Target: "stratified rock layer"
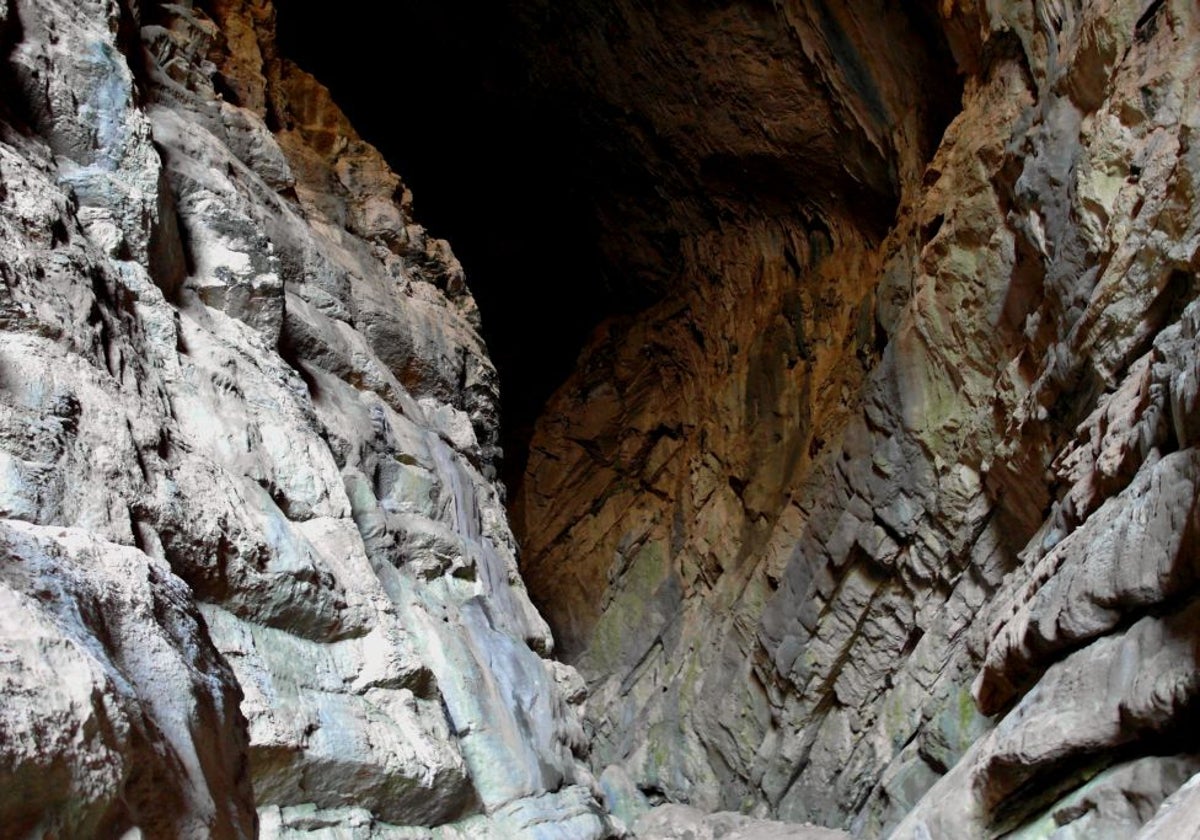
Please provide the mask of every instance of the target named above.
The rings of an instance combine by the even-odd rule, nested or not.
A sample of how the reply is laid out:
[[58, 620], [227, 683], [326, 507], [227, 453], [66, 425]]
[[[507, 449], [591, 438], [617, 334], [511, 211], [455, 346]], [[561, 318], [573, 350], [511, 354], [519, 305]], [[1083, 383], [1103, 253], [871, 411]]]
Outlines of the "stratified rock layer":
[[118, 836], [135, 827], [145, 837], [368, 836], [444, 837], [600, 837], [610, 830], [590, 791], [574, 670], [548, 660], [552, 639], [521, 584], [495, 472], [495, 375], [477, 332], [478, 315], [450, 249], [411, 222], [409, 194], [376, 152], [359, 138], [318, 83], [274, 53], [274, 10], [267, 0], [124, 4], [105, 0], [8, 0], [0, 5], [0, 472], [0, 686], [0, 823], [6, 836]]
[[[937, 14], [965, 83], [961, 109], [929, 159], [918, 123], [897, 125], [889, 143], [846, 142], [789, 193], [801, 207], [727, 193], [712, 224], [696, 223], [695, 194], [663, 192], [679, 243], [664, 302], [602, 330], [539, 424], [516, 509], [526, 580], [591, 690], [587, 711], [595, 761], [613, 808], [633, 815], [662, 800], [848, 828], [861, 837], [948, 838], [1035, 836], [1160, 836], [1195, 812], [1194, 784], [1171, 796], [1199, 768], [1192, 716], [1199, 688], [1196, 601], [1200, 541], [1198, 355], [1200, 16], [1193, 2], [940, 3]], [[726, 162], [728, 172], [756, 173], [778, 153], [776, 129], [824, 106], [772, 95], [787, 50], [756, 53], [766, 69], [731, 80], [706, 62], [709, 29], [684, 22], [670, 28], [630, 25], [607, 45], [587, 41], [566, 69], [606, 65], [632, 51], [667, 65], [654, 75], [669, 86], [677, 70], [713, 80], [734, 125], [762, 124]], [[863, 80], [891, 78], [878, 101], [887, 115], [923, 92], [919, 67], [869, 38], [850, 10], [805, 24], [822, 4], [781, 3], [737, 20], [786, 20], [798, 51], [856, 126], [849, 136], [874, 138], [861, 84], [843, 89], [834, 84], [854, 56]], [[610, 89], [602, 94], [669, 150], [654, 158], [681, 183], [699, 169], [689, 150], [728, 146], [724, 127]], [[891, 160], [900, 204], [894, 219], [878, 224], [888, 182], [865, 177]], [[911, 89], [893, 75], [895, 67], [913, 67]]]

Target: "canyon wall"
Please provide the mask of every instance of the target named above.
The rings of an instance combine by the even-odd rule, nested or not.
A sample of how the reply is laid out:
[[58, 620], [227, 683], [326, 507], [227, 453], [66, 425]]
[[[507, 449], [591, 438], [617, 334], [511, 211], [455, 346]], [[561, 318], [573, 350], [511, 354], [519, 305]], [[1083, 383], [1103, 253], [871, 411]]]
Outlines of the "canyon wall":
[[608, 820], [594, 799], [578, 712], [583, 686], [574, 670], [551, 660], [552, 638], [524, 591], [496, 476], [496, 376], [478, 334], [478, 313], [450, 248], [412, 223], [411, 197], [377, 152], [361, 140], [319, 83], [277, 54], [270, 0], [159, 3], [106, 0], [3, 0], [0, 4], [0, 593], [0, 824], [6, 837], [499, 837], [593, 838], [609, 834]]
[[497, 381], [461, 265], [413, 220], [412, 196], [316, 81], [279, 53], [271, 0], [0, 0], [0, 826], [15, 837], [602, 838], [635, 824], [642, 837], [840, 837], [715, 811], [899, 838], [1186, 837], [1200, 822], [1200, 745], [1189, 722], [1200, 690], [1200, 210], [1200, 12], [1192, 0], [689, 3], [513, 4], [531, 93], [573, 103], [589, 152], [604, 272], [640, 311], [605, 320], [539, 421], [510, 512], [499, 480]]
[[[1200, 821], [1194, 727], [1200, 637], [1196, 630], [1200, 534], [1198, 390], [1200, 12], [1191, 0], [1001, 3], [918, 4], [696, 4], [666, 12], [618, 2], [586, 23], [549, 67], [626, 119], [626, 143], [651, 161], [660, 188], [609, 230], [612, 251], [636, 247], [631, 280], [656, 284], [661, 301], [642, 314], [606, 323], [539, 421], [514, 513], [526, 583], [590, 688], [586, 717], [594, 764], [614, 808], [628, 819], [660, 800], [844, 827], [865, 838], [1162, 837]], [[960, 72], [962, 109], [946, 126], [928, 104]], [[904, 28], [944, 33], [943, 47], [902, 36]]]

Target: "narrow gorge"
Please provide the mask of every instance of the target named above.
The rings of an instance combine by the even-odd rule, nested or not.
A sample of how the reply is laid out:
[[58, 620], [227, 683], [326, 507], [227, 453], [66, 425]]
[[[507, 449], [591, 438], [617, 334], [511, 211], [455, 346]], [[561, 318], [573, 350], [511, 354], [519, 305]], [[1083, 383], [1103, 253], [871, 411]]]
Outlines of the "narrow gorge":
[[1193, 0], [665, 0], [493, 0], [342, 0], [0, 0], [0, 836], [18, 838], [287, 838], [291, 840], [716, 840], [1200, 838], [1200, 559], [1200, 9]]

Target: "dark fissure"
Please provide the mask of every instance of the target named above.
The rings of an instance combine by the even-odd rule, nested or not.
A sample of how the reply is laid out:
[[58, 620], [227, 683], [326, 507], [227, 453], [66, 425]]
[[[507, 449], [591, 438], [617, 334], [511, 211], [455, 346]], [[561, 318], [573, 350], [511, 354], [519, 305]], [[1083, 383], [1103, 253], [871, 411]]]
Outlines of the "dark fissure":
[[483, 316], [484, 335], [501, 379], [505, 479], [510, 488], [522, 472], [532, 426], [550, 393], [567, 378], [590, 331], [608, 315], [638, 306], [642, 298], [612, 285], [613, 271], [604, 267], [597, 237], [597, 190], [606, 180], [595, 175], [596, 138], [581, 121], [578, 103], [567, 102], [531, 80], [530, 58], [520, 51], [531, 42], [519, 12], [509, 3], [403, 2], [361, 6], [362, 15], [329, 14], [327, 4], [302, 0], [280, 0], [278, 21], [282, 51], [328, 86], [359, 132], [382, 152], [415, 195], [415, 217], [435, 236], [451, 241]]
[[1072, 3], [857, 0], [200, 0], [0, 0], [0, 683], [0, 821], [9, 836], [451, 836], [952, 838], [1030, 835], [1050, 825], [1073, 837], [1183, 837], [1200, 822], [1197, 653], [1200, 622], [1200, 212], [1196, 206], [1200, 12], [1188, 0]]
[[[823, 72], [844, 79], [867, 107], [863, 112], [848, 111], [796, 47], [797, 30], [771, 3], [669, 3], [653, 11], [631, 3], [413, 0], [388, 4], [349, 3], [358, 14], [329, 15], [327, 5], [309, 0], [279, 0], [280, 50], [327, 85], [360, 133], [382, 152], [415, 195], [415, 217], [434, 235], [451, 241], [482, 314], [484, 336], [500, 376], [504, 478], [514, 495], [525, 468], [533, 426], [550, 395], [568, 378], [595, 327], [614, 316], [637, 312], [694, 281], [687, 273], [719, 276], [720, 267], [698, 266], [684, 253], [711, 232], [735, 230], [753, 218], [806, 227], [820, 240], [841, 223], [879, 240], [891, 224], [899, 197], [898, 154], [892, 134], [905, 109], [886, 111], [878, 98], [901, 76], [872, 78], [863, 52], [838, 27], [847, 23], [842, 11], [813, 21], [834, 50]], [[916, 105], [921, 147], [928, 156], [956, 108], [960, 90], [946, 45], [923, 3], [885, 13], [905, 35], [899, 57], [933, 94]], [[776, 56], [768, 70], [758, 63], [761, 55]]]

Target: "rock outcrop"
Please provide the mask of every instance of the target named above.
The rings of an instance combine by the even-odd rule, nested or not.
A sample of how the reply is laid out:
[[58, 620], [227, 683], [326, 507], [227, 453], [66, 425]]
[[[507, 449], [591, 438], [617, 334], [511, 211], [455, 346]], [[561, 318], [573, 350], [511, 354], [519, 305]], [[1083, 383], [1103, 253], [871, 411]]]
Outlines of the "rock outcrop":
[[0, 5], [0, 519], [0, 680], [0, 823], [6, 836], [247, 837], [251, 836], [598, 837], [610, 832], [583, 763], [579, 676], [551, 659], [552, 639], [522, 587], [496, 474], [495, 374], [478, 334], [478, 314], [453, 254], [412, 222], [410, 196], [376, 151], [361, 140], [319, 83], [277, 54], [270, 0], [158, 3], [103, 0], [8, 0]]
[[[1196, 196], [1200, 20], [1194, 2], [941, 3], [924, 22], [888, 4], [695, 5], [671, 20], [625, 4], [562, 50], [557, 72], [627, 116], [664, 186], [620, 235], [630, 243], [678, 241], [670, 254], [643, 247], [663, 300], [638, 316], [607, 323], [539, 422], [515, 511], [527, 583], [587, 685], [592, 754], [613, 805], [630, 814], [661, 800], [846, 828], [861, 837], [1130, 836], [1164, 836], [1194, 813], [1198, 744], [1189, 723], [1197, 695], [1196, 573], [1200, 559], [1196, 378], [1200, 217]], [[944, 66], [877, 37], [906, 14], [941, 31], [964, 82], [960, 111], [940, 138], [927, 101]], [[657, 80], [654, 88], [610, 81], [631, 64]], [[683, 77], [717, 98], [692, 100]]]
[[414, 222], [411, 194], [313, 78], [279, 53], [272, 0], [0, 0], [0, 826], [11, 837], [564, 838], [802, 838], [1189, 837], [1200, 822], [1200, 749], [1191, 720], [1200, 690], [1200, 12], [1192, 0], [689, 3], [518, 3], [510, 13], [531, 94], [575, 103], [606, 277], [641, 309], [605, 321], [539, 421], [511, 510], [521, 561], [500, 486], [496, 374], [480, 336], [481, 316], [451, 249]]

